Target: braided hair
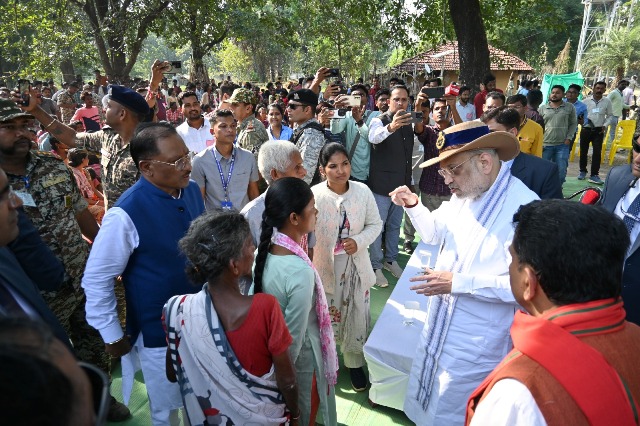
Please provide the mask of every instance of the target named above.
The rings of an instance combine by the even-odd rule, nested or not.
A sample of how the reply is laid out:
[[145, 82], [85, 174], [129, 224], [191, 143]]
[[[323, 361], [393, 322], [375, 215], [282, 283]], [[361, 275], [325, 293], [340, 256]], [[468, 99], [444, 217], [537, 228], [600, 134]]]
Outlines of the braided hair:
[[254, 294], [262, 293], [262, 279], [267, 256], [271, 243], [271, 239], [273, 235], [273, 228], [281, 229], [288, 219], [291, 213], [301, 214], [314, 196], [310, 188], [303, 180], [292, 177], [286, 177], [277, 180], [273, 184], [269, 186], [265, 200], [265, 208], [262, 219], [261, 235], [258, 247], [258, 251], [255, 262], [254, 275]]

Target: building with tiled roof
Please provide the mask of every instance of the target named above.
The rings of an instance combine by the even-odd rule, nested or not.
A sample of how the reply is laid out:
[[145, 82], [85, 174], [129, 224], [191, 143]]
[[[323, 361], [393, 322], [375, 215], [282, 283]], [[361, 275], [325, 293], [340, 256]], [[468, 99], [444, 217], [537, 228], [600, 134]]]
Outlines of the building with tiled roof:
[[[409, 82], [415, 78], [421, 83], [425, 78], [425, 73], [429, 70], [439, 76], [444, 70], [443, 84], [447, 85], [452, 81], [458, 81], [459, 70], [460, 66], [458, 47], [458, 42], [454, 41], [439, 46], [408, 59], [394, 67], [390, 71], [390, 75], [399, 75]], [[531, 74], [533, 70], [529, 64], [516, 56], [489, 45], [491, 65], [491, 70], [497, 79], [497, 87], [505, 89], [508, 83], [509, 77], [512, 71], [514, 76]]]

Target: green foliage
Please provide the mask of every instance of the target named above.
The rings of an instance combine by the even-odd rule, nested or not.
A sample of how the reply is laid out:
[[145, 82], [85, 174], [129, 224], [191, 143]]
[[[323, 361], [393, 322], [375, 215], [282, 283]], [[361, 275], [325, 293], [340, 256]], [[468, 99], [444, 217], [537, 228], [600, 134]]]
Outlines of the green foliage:
[[640, 67], [640, 27], [630, 28], [620, 28], [610, 32], [607, 40], [602, 40], [595, 42], [589, 50], [585, 53], [582, 65], [585, 71], [594, 70], [598, 68], [606, 72], [613, 72], [616, 76], [616, 81], [622, 79], [626, 71], [632, 69], [636, 69]]
[[59, 77], [60, 62], [68, 58], [80, 69], [85, 69], [95, 64], [96, 52], [90, 47], [91, 41], [85, 23], [75, 9], [69, 8], [67, 2], [43, 1], [15, 1], [0, 2], [0, 35], [0, 71], [5, 75], [13, 77], [48, 78]]

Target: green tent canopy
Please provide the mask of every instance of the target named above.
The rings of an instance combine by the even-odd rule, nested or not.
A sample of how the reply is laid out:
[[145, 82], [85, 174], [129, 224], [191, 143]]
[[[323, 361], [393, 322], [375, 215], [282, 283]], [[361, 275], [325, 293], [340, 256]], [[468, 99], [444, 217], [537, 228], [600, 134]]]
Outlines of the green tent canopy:
[[[564, 86], [566, 92], [570, 84], [577, 84], [583, 86], [585, 80], [580, 71], [568, 74], [558, 74], [560, 75], [546, 74], [544, 75], [542, 84], [541, 89], [543, 96], [543, 103], [546, 103], [552, 87], [555, 85], [560, 85]], [[582, 99], [582, 95], [580, 92], [579, 99]]]

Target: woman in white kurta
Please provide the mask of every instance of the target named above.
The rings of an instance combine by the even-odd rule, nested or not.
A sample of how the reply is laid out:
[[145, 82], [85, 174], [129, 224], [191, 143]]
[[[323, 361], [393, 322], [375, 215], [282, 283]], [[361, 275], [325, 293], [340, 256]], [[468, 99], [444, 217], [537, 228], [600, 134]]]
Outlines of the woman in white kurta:
[[312, 188], [318, 213], [316, 227], [317, 242], [314, 251], [313, 262], [320, 274], [326, 295], [336, 340], [340, 344], [345, 366], [350, 369], [352, 386], [357, 391], [364, 391], [367, 386], [367, 380], [363, 370], [365, 363], [363, 348], [369, 330], [370, 320], [370, 289], [375, 283], [375, 275], [370, 262], [367, 249], [381, 231], [382, 223], [373, 195], [366, 185], [349, 180], [351, 168], [346, 149], [338, 143], [332, 143], [324, 146], [319, 156], [320, 172], [325, 180]]

